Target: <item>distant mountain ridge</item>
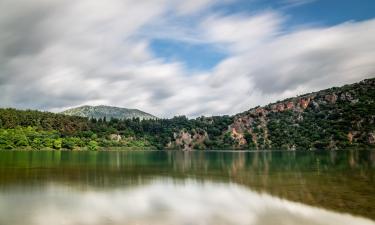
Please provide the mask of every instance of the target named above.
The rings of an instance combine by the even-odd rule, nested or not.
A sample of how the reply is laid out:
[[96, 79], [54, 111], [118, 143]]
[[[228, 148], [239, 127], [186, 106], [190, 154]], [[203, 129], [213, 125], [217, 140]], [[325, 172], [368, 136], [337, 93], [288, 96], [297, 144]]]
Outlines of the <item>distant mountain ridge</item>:
[[65, 115], [76, 116], [86, 117], [90, 118], [101, 119], [105, 118], [109, 120], [109, 119], [113, 118], [120, 119], [126, 119], [139, 118], [143, 120], [144, 119], [157, 119], [157, 117], [151, 114], [142, 111], [137, 109], [132, 109], [124, 108], [109, 106], [102, 105], [96, 106], [92, 106], [84, 105], [86, 106], [82, 106], [74, 108], [69, 109], [62, 112], [61, 113]]

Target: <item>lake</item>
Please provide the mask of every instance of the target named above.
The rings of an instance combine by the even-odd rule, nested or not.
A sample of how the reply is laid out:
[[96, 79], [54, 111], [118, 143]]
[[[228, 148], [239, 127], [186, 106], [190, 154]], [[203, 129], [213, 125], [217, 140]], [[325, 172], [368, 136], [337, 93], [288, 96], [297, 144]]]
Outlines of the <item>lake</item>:
[[375, 225], [375, 151], [367, 150], [349, 151], [317, 151], [295, 152], [279, 151], [257, 152], [238, 152], [198, 151], [187, 152], [173, 151], [106, 151], [95, 152], [43, 151], [0, 151], [0, 225], [49, 225], [53, 224], [74, 225], [136, 224], [197, 225], [203, 224], [294, 225], [332, 224], [349, 225]]

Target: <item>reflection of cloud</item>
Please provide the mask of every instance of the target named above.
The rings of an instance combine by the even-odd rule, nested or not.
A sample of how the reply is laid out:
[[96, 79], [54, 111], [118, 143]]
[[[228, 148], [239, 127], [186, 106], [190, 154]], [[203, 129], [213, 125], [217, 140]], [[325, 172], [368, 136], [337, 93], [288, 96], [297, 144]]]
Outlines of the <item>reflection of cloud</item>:
[[272, 225], [276, 224], [301, 225], [317, 224], [364, 225], [374, 225], [374, 221], [328, 211], [276, 198], [266, 194], [260, 194], [234, 184], [200, 183], [190, 180], [183, 182], [177, 182], [170, 180], [158, 180], [149, 185], [124, 189], [106, 190], [91, 190], [82, 192], [63, 186], [52, 186], [46, 189], [41, 189], [28, 192], [13, 189], [9, 192], [0, 194], [0, 224], [15, 225], [21, 224], [38, 225], [63, 224], [67, 225], [126, 224], [236, 224], [259, 225], [263, 224]]

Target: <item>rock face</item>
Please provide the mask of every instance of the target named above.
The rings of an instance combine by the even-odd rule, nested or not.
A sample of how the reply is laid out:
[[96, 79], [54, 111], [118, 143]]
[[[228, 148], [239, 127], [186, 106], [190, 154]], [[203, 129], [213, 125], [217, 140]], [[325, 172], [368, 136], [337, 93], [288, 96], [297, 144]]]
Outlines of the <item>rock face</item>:
[[369, 133], [368, 136], [368, 143], [371, 144], [375, 144], [375, 135], [372, 131], [372, 133]]
[[66, 110], [67, 111], [60, 112], [63, 114], [73, 116], [78, 116], [91, 118], [102, 119], [106, 118], [106, 119], [110, 120], [111, 118], [120, 119], [130, 119], [134, 118], [147, 119], [156, 119], [158, 118], [148, 113], [135, 109], [120, 108], [118, 107], [105, 106], [101, 105], [103, 106], [83, 106]]
[[208, 140], [208, 136], [206, 132], [202, 130], [193, 130], [192, 132], [188, 132], [183, 130], [178, 133], [174, 133], [174, 137], [175, 141], [174, 142], [169, 144], [168, 148], [181, 149], [186, 151], [196, 149], [203, 149], [204, 145], [203, 144], [205, 140]]
[[309, 98], [303, 98], [299, 99], [300, 103], [299, 103], [301, 108], [304, 109], [306, 109], [308, 107], [311, 100], [311, 97], [307, 97]]
[[[335, 104], [337, 100], [337, 95], [335, 94], [329, 94], [325, 96], [325, 100], [332, 104]], [[343, 100], [342, 98], [341, 100]]]
[[349, 143], [352, 144], [353, 142], [353, 133], [351, 132], [349, 132], [347, 136]]
[[121, 137], [119, 134], [110, 134], [108, 138], [109, 138], [109, 140], [120, 142], [122, 138]]

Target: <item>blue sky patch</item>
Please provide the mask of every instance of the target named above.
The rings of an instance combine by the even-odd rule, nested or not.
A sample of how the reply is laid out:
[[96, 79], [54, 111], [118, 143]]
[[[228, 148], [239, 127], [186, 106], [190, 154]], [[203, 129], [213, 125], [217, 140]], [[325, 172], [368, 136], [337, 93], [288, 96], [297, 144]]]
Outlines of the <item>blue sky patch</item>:
[[154, 39], [151, 43], [151, 48], [156, 56], [164, 59], [168, 62], [178, 61], [185, 63], [186, 67], [189, 71], [202, 71], [209, 70], [216, 66], [220, 61], [226, 58], [227, 54], [213, 45], [211, 44], [206, 44], [188, 43], [180, 41], [160, 39]]
[[[350, 21], [363, 21], [373, 18], [375, 14], [375, 0], [281, 0], [239, 0], [229, 4], [219, 4], [210, 10], [221, 15], [231, 15], [239, 13], [250, 15], [254, 15], [266, 11], [277, 11], [288, 18], [283, 25], [285, 29], [302, 26], [331, 26]], [[220, 61], [227, 57], [227, 54], [210, 43], [193, 43], [175, 40], [166, 38], [168, 39], [153, 39], [151, 42], [151, 48], [156, 57], [162, 58], [167, 62], [178, 61], [184, 63], [189, 71], [200, 71], [209, 70], [216, 66]], [[184, 18], [177, 18], [181, 25], [190, 25], [195, 18], [193, 17], [185, 21]]]
[[[284, 12], [287, 15], [297, 24], [306, 24], [317, 23], [325, 25], [334, 25], [352, 20], [357, 21], [361, 21], [373, 18], [375, 14], [375, 0], [255, 0], [251, 1], [247, 0], [239, 0], [230, 5], [221, 6], [216, 9], [226, 14], [239, 13], [255, 13], [261, 11], [272, 10]], [[292, 4], [292, 2], [301, 2], [301, 4]]]

